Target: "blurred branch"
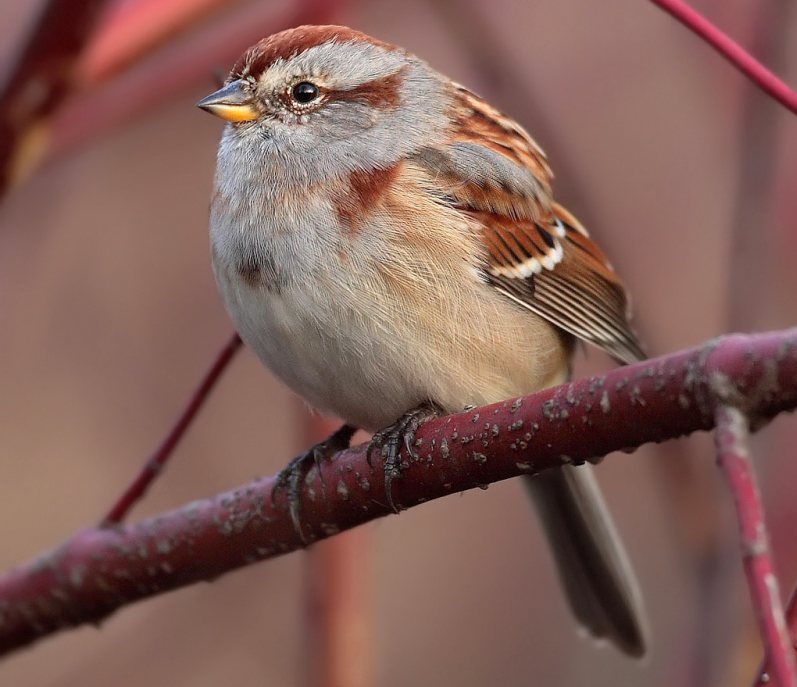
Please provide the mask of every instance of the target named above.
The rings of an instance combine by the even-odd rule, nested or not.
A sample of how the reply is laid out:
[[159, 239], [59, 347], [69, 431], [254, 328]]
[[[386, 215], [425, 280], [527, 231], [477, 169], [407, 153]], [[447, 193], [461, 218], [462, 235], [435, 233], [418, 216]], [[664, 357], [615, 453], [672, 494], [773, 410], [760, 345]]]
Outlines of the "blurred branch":
[[9, 186], [26, 175], [39, 161], [46, 147], [49, 131], [47, 121], [70, 92], [74, 82], [76, 63], [107, 0], [47, 0], [20, 54], [0, 90], [0, 199], [4, 196]]
[[680, 0], [650, 0], [675, 18], [711, 46], [764, 91], [791, 111], [797, 115], [797, 94], [784, 82], [749, 54], [737, 43], [684, 2]]
[[255, 2], [207, 27], [200, 29], [184, 39], [164, 48], [155, 56], [138, 64], [96, 90], [84, 94], [64, 107], [54, 123], [52, 154], [59, 155], [101, 135], [113, 128], [140, 115], [164, 100], [168, 100], [203, 78], [210, 84], [210, 75], [221, 68], [226, 72], [230, 64], [248, 47], [267, 35], [298, 24], [329, 22], [346, 4], [348, 0], [296, 0], [293, 11], [282, 17], [275, 18], [271, 3]]
[[[304, 591], [303, 596], [305, 629], [303, 633], [303, 683], [309, 687], [366, 687], [374, 684], [371, 662], [374, 654], [369, 641], [373, 634], [369, 626], [370, 596], [367, 592], [370, 577], [371, 531], [367, 528], [359, 528], [318, 543], [309, 549], [304, 560]], [[304, 428], [303, 447], [309, 446], [328, 437], [341, 423], [331, 421], [314, 414], [309, 416], [306, 408], [302, 408], [304, 415]]]
[[117, 0], [104, 15], [94, 37], [89, 43], [77, 66], [77, 78], [81, 86], [94, 85], [110, 77], [137, 61], [194, 24], [220, 8], [231, 4], [231, 0], [137, 0], [133, 3], [126, 0]]
[[797, 687], [797, 667], [785, 620], [779, 587], [771, 557], [769, 539], [754, 470], [750, 457], [748, 442], [748, 420], [739, 409], [728, 406], [722, 406], [716, 409], [716, 423], [715, 442], [719, 465], [725, 474], [734, 497], [741, 541], [743, 563], [753, 604], [769, 663], [769, 673], [778, 687]]
[[153, 482], [163, 470], [178, 445], [207, 399], [218, 380], [239, 349], [242, 343], [236, 332], [221, 350], [192, 395], [184, 410], [158, 448], [146, 462], [136, 477], [129, 485], [101, 522], [101, 527], [113, 526], [123, 521], [133, 506], [141, 500]]
[[[728, 327], [734, 329], [756, 329], [766, 315], [762, 311], [762, 303], [770, 294], [771, 283], [760, 279], [751, 279], [750, 275], [765, 275], [771, 267], [777, 246], [772, 208], [772, 201], [778, 145], [777, 110], [766, 96], [753, 87], [745, 89], [742, 105], [742, 117], [739, 139], [738, 179], [733, 219], [728, 292]], [[794, 0], [773, 0], [763, 4], [756, 18], [755, 43], [756, 53], [769, 63], [779, 67], [785, 63], [785, 53], [789, 43], [790, 20], [794, 13]]]
[[[559, 465], [594, 460], [610, 452], [712, 428], [717, 407], [732, 405], [758, 422], [797, 407], [797, 329], [761, 335], [725, 337], [698, 347], [557, 387], [524, 398], [475, 409], [426, 423], [417, 431], [416, 459], [403, 452], [404, 475], [393, 483], [393, 500], [406, 507], [522, 474], [533, 474]], [[37, 560], [0, 576], [0, 652], [8, 652], [62, 628], [100, 620], [128, 603], [198, 581], [213, 579], [224, 572], [303, 547], [302, 537], [292, 527], [284, 490], [272, 496], [274, 481], [272, 477], [133, 525], [83, 531]], [[384, 495], [384, 476], [380, 466], [370, 468], [363, 445], [337, 454], [333, 460], [309, 471], [300, 496], [305, 539], [313, 542], [390, 513]]]
[[318, 543], [308, 550], [303, 568], [304, 580], [305, 631], [302, 637], [303, 684], [309, 687], [365, 687], [378, 684], [373, 675], [374, 650], [372, 644], [374, 632], [369, 621], [371, 608], [369, 590], [372, 568], [371, 530], [359, 527]]

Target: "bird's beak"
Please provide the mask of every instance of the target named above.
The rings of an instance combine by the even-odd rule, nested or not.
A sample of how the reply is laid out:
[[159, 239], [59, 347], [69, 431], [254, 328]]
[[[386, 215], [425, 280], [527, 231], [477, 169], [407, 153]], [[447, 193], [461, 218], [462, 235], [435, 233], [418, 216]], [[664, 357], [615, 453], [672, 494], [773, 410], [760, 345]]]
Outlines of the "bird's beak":
[[254, 106], [252, 95], [244, 90], [240, 80], [235, 80], [196, 103], [198, 107], [229, 122], [243, 122], [255, 120], [259, 115]]

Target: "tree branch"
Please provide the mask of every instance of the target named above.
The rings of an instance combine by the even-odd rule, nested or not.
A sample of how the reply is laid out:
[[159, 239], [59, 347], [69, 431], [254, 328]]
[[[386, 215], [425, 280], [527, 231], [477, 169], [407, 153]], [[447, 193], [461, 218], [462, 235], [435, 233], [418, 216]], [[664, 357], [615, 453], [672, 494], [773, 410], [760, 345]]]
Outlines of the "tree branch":
[[777, 579], [772, 561], [768, 535], [762, 506], [748, 447], [748, 420], [738, 408], [722, 406], [716, 410], [716, 424], [715, 441], [719, 465], [725, 474], [734, 497], [741, 541], [742, 557], [751, 597], [770, 664], [771, 675], [779, 687], [797, 687], [797, 669], [793, 650], [789, 638]]
[[[523, 474], [531, 474], [563, 464], [595, 460], [614, 450], [626, 449], [712, 428], [717, 407], [731, 404], [759, 422], [797, 406], [797, 329], [761, 335], [724, 337], [697, 347], [527, 396], [428, 422], [418, 430], [415, 460], [403, 453], [404, 475], [394, 483], [394, 501], [405, 508], [447, 495]], [[301, 548], [306, 545], [292, 527], [283, 490], [273, 496], [274, 478], [268, 478], [133, 525], [81, 531], [62, 545], [33, 562], [0, 576], [0, 653], [15, 649], [62, 628], [101, 620], [128, 603], [218, 575], [243, 566]], [[381, 466], [369, 466], [362, 446], [338, 453], [333, 461], [309, 472], [301, 493], [304, 535], [314, 542], [388, 514]]]
[[[790, 645], [793, 651], [797, 650], [797, 587], [794, 588], [787, 604], [785, 616], [787, 628], [790, 638]], [[754, 683], [754, 687], [778, 687], [776, 682], [773, 686], [772, 677], [773, 673], [771, 657], [767, 655], [764, 659], [760, 668], [756, 679]]]

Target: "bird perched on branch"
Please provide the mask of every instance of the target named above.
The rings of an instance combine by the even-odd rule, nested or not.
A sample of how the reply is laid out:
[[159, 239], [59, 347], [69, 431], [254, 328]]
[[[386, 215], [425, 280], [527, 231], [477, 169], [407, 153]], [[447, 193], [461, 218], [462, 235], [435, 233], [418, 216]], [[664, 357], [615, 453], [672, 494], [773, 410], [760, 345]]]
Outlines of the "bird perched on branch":
[[[387, 500], [394, 509], [390, 483], [400, 475], [398, 456], [402, 443], [412, 452], [414, 430], [427, 418], [534, 392], [567, 380], [576, 340], [590, 342], [624, 363], [645, 357], [628, 320], [628, 302], [622, 283], [578, 220], [553, 199], [550, 168], [544, 153], [520, 125], [471, 92], [398, 47], [340, 26], [303, 26], [267, 37], [243, 54], [220, 89], [198, 105], [227, 121], [219, 148], [210, 223], [213, 268], [221, 296], [243, 340], [276, 375], [314, 407], [342, 418], [348, 424], [283, 471], [280, 482], [296, 501], [303, 460], [346, 447], [356, 427], [375, 432], [370, 448], [384, 456]], [[579, 621], [596, 637], [606, 637], [631, 656], [645, 653], [644, 626], [637, 587], [589, 467], [566, 466], [525, 480], [541, 515], [571, 605]]]

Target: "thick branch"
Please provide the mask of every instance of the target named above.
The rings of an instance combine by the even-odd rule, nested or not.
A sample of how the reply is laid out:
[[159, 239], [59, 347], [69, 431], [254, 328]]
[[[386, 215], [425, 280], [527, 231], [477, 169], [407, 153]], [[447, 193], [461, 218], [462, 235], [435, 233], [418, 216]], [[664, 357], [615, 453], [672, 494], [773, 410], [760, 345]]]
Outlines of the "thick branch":
[[[596, 459], [609, 453], [712, 428], [717, 407], [733, 404], [751, 418], [769, 418], [797, 406], [797, 329], [763, 335], [725, 337], [702, 346], [551, 389], [527, 397], [476, 409], [430, 422], [417, 431], [417, 460], [403, 455], [406, 467], [402, 478], [394, 481], [394, 501], [406, 508], [426, 501], [523, 474], [533, 474], [562, 464]], [[64, 627], [99, 621], [127, 603], [202, 580], [210, 580], [227, 571], [301, 548], [304, 544], [291, 525], [283, 491], [272, 501], [273, 479], [262, 479], [240, 488], [136, 524], [110, 529], [91, 529], [79, 533], [39, 559], [0, 577], [0, 652], [7, 652]], [[314, 467], [304, 483], [301, 498], [304, 535], [313, 542], [390, 513], [384, 498], [384, 482], [381, 466], [369, 467], [362, 446], [342, 452], [322, 468], [322, 480]]]

